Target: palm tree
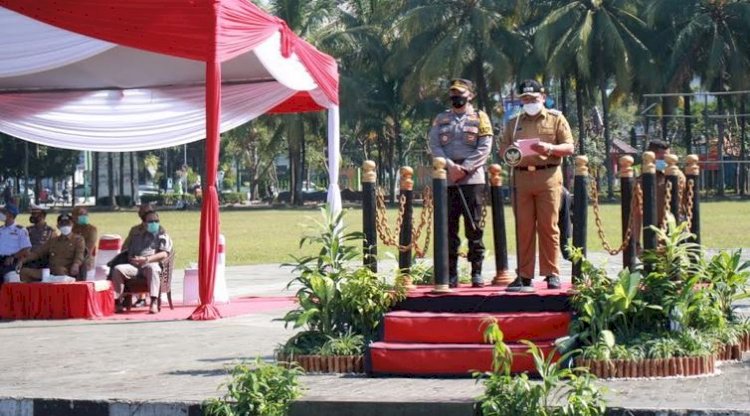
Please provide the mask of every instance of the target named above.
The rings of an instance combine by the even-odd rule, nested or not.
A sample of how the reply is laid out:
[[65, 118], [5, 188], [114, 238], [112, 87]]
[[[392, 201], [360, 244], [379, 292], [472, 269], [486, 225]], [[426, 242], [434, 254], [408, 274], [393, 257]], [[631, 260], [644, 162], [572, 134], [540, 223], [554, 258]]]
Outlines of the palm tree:
[[[607, 90], [615, 85], [619, 90], [628, 91], [632, 86], [634, 73], [649, 73], [653, 63], [650, 53], [643, 41], [649, 34], [647, 24], [636, 14], [641, 2], [637, 0], [575, 0], [569, 1], [550, 2], [553, 9], [537, 29], [534, 40], [537, 51], [547, 58], [551, 71], [561, 77], [575, 76], [577, 88], [582, 88], [585, 83], [592, 83], [598, 87], [602, 102], [605, 146], [605, 154], [608, 160], [611, 148], [611, 138], [609, 128], [609, 101]], [[612, 199], [614, 181], [613, 166], [607, 162], [608, 197]]]
[[477, 0], [473, 1], [457, 0], [410, 0], [405, 2], [402, 16], [395, 28], [403, 41], [401, 52], [394, 55], [394, 61], [400, 68], [414, 68], [413, 75], [407, 78], [405, 87], [410, 97], [435, 96], [436, 81], [448, 77], [461, 76], [472, 79], [476, 83], [479, 108], [491, 115], [492, 107], [490, 97], [491, 91], [499, 91], [514, 73], [515, 65], [528, 50], [528, 45], [516, 28], [520, 23], [520, 9], [524, 2], [497, 0]]
[[[666, 27], [674, 32], [673, 44], [669, 70], [673, 82], [689, 82], [697, 74], [705, 88], [716, 91], [733, 90], [744, 90], [750, 87], [750, 46], [747, 41], [750, 36], [750, 3], [746, 0], [662, 0], [654, 3], [649, 9], [649, 22], [656, 27]], [[716, 98], [720, 109], [724, 108], [724, 98], [720, 96]], [[724, 164], [719, 164], [719, 177], [724, 178]], [[723, 142], [720, 137], [719, 144], [720, 155]], [[722, 185], [717, 191], [722, 195], [724, 190]], [[719, 121], [719, 131], [723, 130], [722, 121]]]

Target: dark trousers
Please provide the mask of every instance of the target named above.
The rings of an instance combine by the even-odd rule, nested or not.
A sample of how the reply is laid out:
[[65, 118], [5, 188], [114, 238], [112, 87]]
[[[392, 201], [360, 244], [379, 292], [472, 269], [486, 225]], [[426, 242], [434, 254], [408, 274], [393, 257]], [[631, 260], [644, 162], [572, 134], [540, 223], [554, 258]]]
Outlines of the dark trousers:
[[16, 269], [16, 261], [14, 260], [13, 264], [12, 264], [8, 266], [5, 265], [5, 259], [10, 256], [0, 256], [0, 284], [1, 286], [4, 281], [4, 277], [6, 273], [17, 270]]
[[472, 267], [472, 277], [478, 277], [481, 273], [481, 265], [484, 258], [485, 248], [483, 242], [483, 231], [480, 227], [482, 208], [484, 204], [484, 184], [462, 185], [460, 187], [466, 200], [467, 205], [477, 229], [472, 228], [471, 221], [465, 214], [465, 209], [460, 195], [458, 186], [449, 186], [447, 189], [448, 211], [449, 274], [450, 280], [457, 279], [457, 269], [458, 251], [460, 244], [458, 233], [460, 217], [464, 216], [464, 225], [465, 235], [468, 241], [468, 251], [467, 258]]

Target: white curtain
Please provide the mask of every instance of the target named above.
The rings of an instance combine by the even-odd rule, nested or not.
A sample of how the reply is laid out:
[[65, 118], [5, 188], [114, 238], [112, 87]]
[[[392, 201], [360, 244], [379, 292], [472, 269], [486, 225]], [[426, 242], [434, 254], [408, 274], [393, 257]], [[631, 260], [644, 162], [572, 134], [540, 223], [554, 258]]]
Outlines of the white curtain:
[[[18, 76], [56, 68], [80, 61], [115, 47], [116, 45], [70, 32], [35, 20], [4, 8], [0, 7], [0, 77]], [[17, 40], [23, 38], [23, 43]]]
[[[19, 138], [40, 144], [69, 149], [110, 152], [147, 150], [174, 146], [202, 139], [205, 135], [205, 86], [171, 88], [64, 92], [0, 94], [0, 131]], [[221, 132], [227, 131], [261, 115], [297, 93], [274, 82], [256, 84], [226, 85], [222, 90]]]

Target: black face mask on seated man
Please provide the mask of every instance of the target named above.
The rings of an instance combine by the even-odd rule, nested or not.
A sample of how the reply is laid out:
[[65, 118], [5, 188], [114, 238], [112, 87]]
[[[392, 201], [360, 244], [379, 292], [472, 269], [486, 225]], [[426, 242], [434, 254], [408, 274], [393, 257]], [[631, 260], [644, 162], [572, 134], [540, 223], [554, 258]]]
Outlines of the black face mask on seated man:
[[467, 98], [463, 96], [450, 96], [451, 103], [454, 108], [460, 108], [464, 106], [467, 102]]

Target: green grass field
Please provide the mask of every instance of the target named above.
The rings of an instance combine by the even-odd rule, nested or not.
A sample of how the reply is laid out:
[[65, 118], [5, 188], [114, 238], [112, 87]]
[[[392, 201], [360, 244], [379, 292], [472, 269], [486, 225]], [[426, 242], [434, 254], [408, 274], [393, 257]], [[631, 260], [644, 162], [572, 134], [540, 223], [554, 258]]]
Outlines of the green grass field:
[[[299, 239], [311, 230], [306, 229], [322, 218], [318, 209], [255, 209], [250, 210], [228, 210], [221, 213], [221, 229], [227, 240], [227, 260], [229, 265], [275, 263], [288, 262], [291, 255], [314, 254], [314, 250], [309, 247], [299, 248]], [[724, 248], [750, 247], [750, 202], [707, 202], [702, 205], [702, 242], [708, 248]], [[197, 261], [200, 216], [198, 211], [161, 211], [160, 215], [162, 224], [174, 240], [178, 254], [177, 261], [180, 268]], [[99, 234], [119, 234], [124, 237], [131, 226], [139, 221], [134, 211], [116, 212], [93, 212], [89, 213], [91, 222], [99, 228]], [[601, 210], [607, 236], [613, 246], [620, 245], [619, 205], [604, 205]], [[349, 209], [345, 216], [348, 231], [360, 231], [362, 222], [361, 209]], [[590, 209], [589, 218], [588, 245], [590, 251], [603, 251], [595, 230], [593, 214]], [[512, 232], [514, 225], [510, 209], [506, 207], [509, 253], [515, 253], [514, 241]], [[484, 239], [488, 248], [492, 250], [492, 230], [488, 229]], [[389, 210], [391, 227], [395, 224], [396, 210]], [[54, 224], [56, 213], [49, 213], [48, 218], [50, 224]], [[27, 215], [21, 215], [20, 223], [27, 225]], [[381, 245], [378, 250], [381, 254], [389, 251]], [[415, 206], [415, 216], [419, 215], [421, 208]], [[491, 223], [490, 212], [486, 222]]]

